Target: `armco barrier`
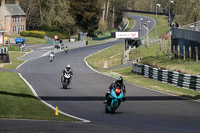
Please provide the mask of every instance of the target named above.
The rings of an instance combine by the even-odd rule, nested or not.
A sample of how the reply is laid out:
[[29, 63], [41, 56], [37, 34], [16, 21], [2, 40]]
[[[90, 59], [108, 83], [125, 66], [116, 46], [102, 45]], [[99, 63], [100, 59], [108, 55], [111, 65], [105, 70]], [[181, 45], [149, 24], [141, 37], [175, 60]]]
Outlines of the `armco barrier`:
[[138, 64], [134, 62], [132, 64], [132, 72], [135, 73], [143, 75], [148, 78], [149, 78], [166, 83], [168, 83], [181, 87], [189, 89], [198, 90], [200, 90], [200, 76], [194, 75], [185, 74], [174, 71], [165, 70], [161, 69], [154, 68], [150, 66], [141, 64]]

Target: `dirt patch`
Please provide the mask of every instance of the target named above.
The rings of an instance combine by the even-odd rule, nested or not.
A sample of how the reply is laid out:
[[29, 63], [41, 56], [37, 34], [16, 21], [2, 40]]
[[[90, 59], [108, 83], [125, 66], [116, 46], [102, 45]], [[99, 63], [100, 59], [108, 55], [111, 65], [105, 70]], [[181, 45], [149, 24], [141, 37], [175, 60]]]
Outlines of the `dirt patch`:
[[119, 76], [123, 76], [119, 74], [120, 73], [112, 72], [113, 71], [109, 72], [113, 75]]
[[12, 64], [12, 62], [8, 63], [0, 63], [0, 68], [2, 68], [7, 65], [10, 64]]
[[0, 68], [3, 68], [5, 65], [5, 63], [0, 63]]
[[151, 87], [156, 88], [160, 90], [163, 89], [159, 86], [153, 86]]
[[108, 65], [106, 60], [104, 63], [104, 68], [108, 68]]
[[114, 55], [110, 57], [109, 58], [111, 59], [121, 54], [122, 53], [119, 53]]

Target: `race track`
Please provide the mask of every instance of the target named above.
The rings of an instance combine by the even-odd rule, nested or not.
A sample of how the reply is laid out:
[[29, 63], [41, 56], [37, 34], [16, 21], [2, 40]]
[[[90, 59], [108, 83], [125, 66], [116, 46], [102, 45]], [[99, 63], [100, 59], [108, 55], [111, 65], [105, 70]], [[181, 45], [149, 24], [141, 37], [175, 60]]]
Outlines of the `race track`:
[[[104, 106], [103, 102], [105, 93], [108, 87], [114, 80], [113, 78], [97, 73], [89, 68], [84, 61], [85, 57], [98, 51], [116, 44], [124, 43], [124, 39], [120, 39], [113, 42], [73, 49], [66, 54], [64, 52], [56, 53], [55, 61], [50, 62], [47, 56], [28, 61], [20, 67], [17, 71], [21, 73], [24, 78], [30, 83], [40, 97], [45, 101], [54, 106], [58, 106], [60, 110], [68, 114], [88, 120], [93, 123], [103, 125], [102, 127], [112, 125], [124, 130], [129, 129], [140, 132], [181, 132], [179, 133], [188, 132], [188, 133], [195, 132], [200, 132], [200, 103], [193, 101], [157, 92], [141, 87], [136, 86], [128, 83], [125, 83], [127, 90], [127, 101], [121, 104], [119, 108], [114, 115], [104, 113]], [[69, 89], [62, 89], [62, 86], [60, 82], [60, 73], [67, 64], [71, 64], [74, 74], [73, 79]], [[135, 26], [131, 31], [138, 31], [140, 16], [128, 15], [136, 20]], [[151, 18], [142, 17], [146, 20], [151, 20], [150, 27], [152, 29], [155, 23]]]

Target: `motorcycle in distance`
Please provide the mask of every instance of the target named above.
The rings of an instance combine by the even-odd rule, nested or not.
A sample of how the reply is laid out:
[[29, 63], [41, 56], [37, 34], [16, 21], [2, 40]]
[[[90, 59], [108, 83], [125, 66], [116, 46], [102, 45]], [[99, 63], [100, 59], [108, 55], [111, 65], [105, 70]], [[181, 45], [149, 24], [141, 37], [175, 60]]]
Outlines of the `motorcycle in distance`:
[[[67, 89], [68, 85], [69, 86], [71, 82], [71, 74], [69, 73], [65, 73], [65, 74], [61, 76], [61, 82], [63, 86], [63, 89]], [[66, 79], [66, 80], [65, 81], [65, 79]]]
[[49, 56], [50, 63], [51, 62], [53, 61], [55, 56], [53, 56], [55, 55], [51, 53]]
[[105, 112], [108, 113], [114, 114], [117, 109], [120, 105], [123, 100], [124, 94], [123, 95], [123, 90], [119, 88], [121, 87], [117, 86], [115, 88], [114, 86], [111, 90], [111, 91], [109, 95], [109, 99], [106, 104], [105, 107]]

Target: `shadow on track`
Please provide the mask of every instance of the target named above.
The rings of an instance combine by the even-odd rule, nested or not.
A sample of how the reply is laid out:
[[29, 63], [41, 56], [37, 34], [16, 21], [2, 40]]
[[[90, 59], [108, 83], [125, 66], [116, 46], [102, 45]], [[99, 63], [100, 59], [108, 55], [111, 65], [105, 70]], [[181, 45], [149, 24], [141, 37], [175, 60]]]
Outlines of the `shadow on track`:
[[[46, 101], [104, 101], [105, 99], [105, 97], [101, 96], [103, 97], [99, 96], [78, 96], [62, 97], [52, 97], [54, 96], [50, 97], [42, 96], [40, 98]], [[188, 100], [180, 97], [170, 96], [127, 96], [126, 99], [126, 101], [155, 101], [160, 100], [160, 101], [164, 100], [168, 101], [166, 100]]]

